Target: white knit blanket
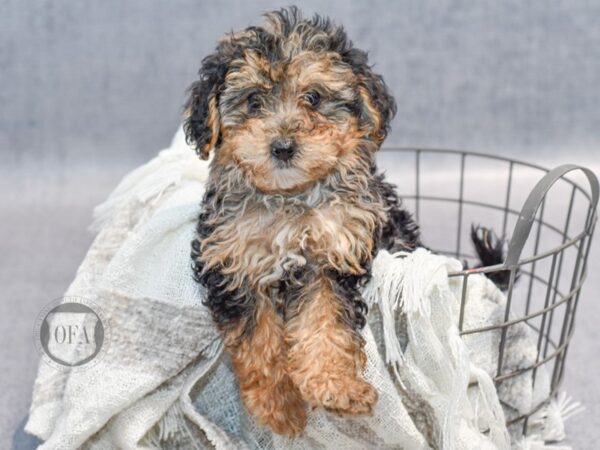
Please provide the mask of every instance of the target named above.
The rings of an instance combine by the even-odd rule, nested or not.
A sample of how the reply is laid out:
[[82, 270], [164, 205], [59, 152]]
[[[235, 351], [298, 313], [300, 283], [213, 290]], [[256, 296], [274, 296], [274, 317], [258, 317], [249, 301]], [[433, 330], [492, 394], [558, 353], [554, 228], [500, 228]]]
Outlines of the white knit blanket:
[[[371, 309], [364, 333], [368, 361], [364, 376], [380, 393], [373, 417], [340, 418], [320, 410], [310, 411], [306, 432], [292, 441], [257, 426], [241, 406], [236, 381], [207, 309], [201, 303], [204, 292], [191, 277], [190, 248], [208, 170], [207, 163], [199, 161], [184, 142], [180, 131], [171, 147], [126, 177], [106, 203], [97, 208], [95, 228], [100, 230], [66, 295], [83, 297], [95, 303], [108, 323], [107, 348], [89, 368], [70, 370], [40, 363], [27, 430], [45, 441], [41, 448], [48, 449], [236, 448], [301, 449], [331, 448], [478, 449], [511, 448], [511, 438], [505, 424], [505, 414], [525, 413], [547, 390], [547, 384], [533, 390], [528, 374], [504, 384], [498, 395], [490, 376], [495, 372], [499, 334], [494, 332], [462, 339], [457, 328], [462, 277], [448, 279], [448, 272], [462, 269], [458, 261], [420, 249], [413, 253], [392, 255], [382, 250], [373, 262], [373, 277], [363, 294]], [[501, 320], [505, 297], [484, 276], [471, 276], [467, 291], [466, 327], [482, 326]], [[531, 449], [543, 447], [543, 440], [565, 437], [560, 414], [549, 414], [554, 404], [532, 421], [537, 434], [522, 440], [513, 432], [513, 445]], [[535, 342], [523, 328], [510, 331], [505, 368], [521, 368], [535, 359]]]

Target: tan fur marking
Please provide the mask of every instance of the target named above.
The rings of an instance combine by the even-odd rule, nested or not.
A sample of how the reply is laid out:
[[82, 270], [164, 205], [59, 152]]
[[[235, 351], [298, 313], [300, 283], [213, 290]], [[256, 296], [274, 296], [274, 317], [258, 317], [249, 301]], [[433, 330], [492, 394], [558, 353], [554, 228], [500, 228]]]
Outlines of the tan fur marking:
[[231, 66], [237, 69], [229, 72], [226, 76], [226, 81], [228, 86], [238, 88], [257, 87], [267, 90], [271, 88], [273, 83], [281, 72], [280, 68], [272, 66], [263, 56], [254, 51], [246, 50], [242, 58], [232, 62]]
[[334, 53], [317, 53], [305, 51], [297, 55], [291, 62], [287, 71], [289, 78], [297, 81], [299, 90], [304, 90], [314, 84], [322, 84], [332, 91], [342, 91], [354, 85], [356, 81], [356, 77], [349, 66], [340, 63], [340, 58], [338, 54]]
[[371, 414], [378, 397], [376, 390], [362, 378], [361, 374], [365, 366], [366, 359], [359, 336], [352, 330], [343, 324], [341, 317], [343, 310], [340, 300], [334, 295], [328, 280], [320, 279], [310, 291], [303, 307], [297, 316], [286, 324], [286, 340], [288, 347], [288, 373], [299, 390], [303, 398], [313, 406], [319, 406], [341, 415], [354, 415]]
[[208, 126], [211, 130], [211, 137], [209, 142], [205, 144], [201, 151], [200, 155], [203, 159], [207, 159], [210, 152], [214, 149], [219, 137], [220, 129], [220, 116], [219, 112], [216, 98], [214, 96], [209, 99], [209, 112], [207, 122]]
[[258, 312], [256, 324], [250, 337], [236, 343], [238, 335], [235, 331], [231, 332], [232, 336], [224, 338], [232, 357], [233, 365], [238, 378], [243, 402], [256, 419], [259, 424], [269, 426], [275, 433], [291, 436], [299, 435], [305, 427], [306, 423], [305, 403], [299, 394], [298, 389], [294, 386], [286, 371], [283, 326], [281, 319], [269, 305], [263, 303]]
[[[283, 120], [276, 118], [250, 118], [241, 126], [223, 128], [223, 143], [219, 150], [219, 159], [220, 165], [232, 160], [241, 167], [256, 187], [265, 193], [274, 193], [283, 192], [291, 194], [303, 191], [336, 168], [355, 165], [359, 146], [364, 143], [365, 131], [359, 128], [356, 118], [349, 118], [345, 124], [334, 124], [324, 120], [311, 111], [297, 110], [293, 119]], [[286, 172], [276, 168], [270, 154], [269, 144], [275, 138], [289, 132], [290, 128], [295, 130], [294, 136], [302, 152], [295, 165]]]
[[[342, 415], [371, 414], [379, 394], [362, 376], [366, 363], [362, 339], [357, 329], [363, 317], [356, 317], [329, 274], [332, 270], [344, 275], [364, 275], [372, 258], [378, 233], [389, 219], [373, 173], [374, 154], [382, 140], [383, 118], [360, 75], [354, 72], [347, 58], [328, 50], [340, 47], [329, 45], [331, 28], [319, 29], [305, 21], [286, 26], [278, 13], [268, 14], [265, 28], [275, 35], [276, 40], [262, 47], [253, 46], [255, 29], [229, 35], [221, 43], [229, 62], [224, 85], [219, 88], [222, 118], [215, 97], [209, 100], [207, 125], [213, 134], [202, 150], [204, 158], [220, 142], [211, 169], [209, 184], [214, 190], [204, 201], [211, 212], [204, 224], [207, 231], [202, 233], [200, 258], [204, 271], [216, 270], [227, 282], [215, 288], [235, 291], [231, 302], [244, 301], [244, 313], [232, 312], [232, 320], [224, 313], [223, 337], [239, 381], [243, 403], [260, 424], [269, 426], [276, 433], [295, 436], [303, 431], [307, 420], [306, 403]], [[288, 137], [296, 150], [290, 158], [278, 158], [270, 152], [273, 142]], [[260, 55], [273, 44], [277, 46], [277, 55]], [[356, 109], [362, 101], [366, 114], [356, 114]], [[246, 39], [249, 45], [239, 52]]]
[[367, 90], [364, 86], [359, 86], [359, 94], [373, 122], [373, 128], [371, 134], [371, 136], [376, 143], [378, 144], [382, 142], [384, 138], [381, 134], [381, 116], [378, 110], [373, 104], [373, 102]]
[[288, 215], [269, 211], [264, 207], [256, 205], [249, 209], [244, 215], [230, 219], [216, 227], [213, 233], [202, 242], [202, 259], [207, 268], [221, 267], [221, 272], [231, 277], [230, 289], [237, 289], [247, 284], [255, 289], [260, 286], [267, 287], [278, 280], [277, 273], [287, 264], [294, 264], [293, 255], [308, 255], [320, 264], [344, 273], [363, 274], [362, 262], [370, 260], [373, 248], [373, 237], [376, 228], [383, 220], [381, 206], [377, 204], [353, 204], [349, 202], [340, 202], [334, 205], [326, 204], [303, 213], [298, 213], [292, 220]]

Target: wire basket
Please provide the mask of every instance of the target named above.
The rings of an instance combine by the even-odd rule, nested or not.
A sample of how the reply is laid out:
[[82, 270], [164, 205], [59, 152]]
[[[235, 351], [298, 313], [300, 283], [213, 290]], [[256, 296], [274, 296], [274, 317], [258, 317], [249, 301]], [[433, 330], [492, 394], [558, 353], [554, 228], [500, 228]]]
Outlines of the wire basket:
[[[496, 156], [463, 151], [422, 149], [396, 149], [388, 148], [379, 153], [385, 167], [401, 166], [387, 177], [398, 185], [400, 195], [408, 208], [413, 210], [426, 245], [437, 252], [461, 259], [472, 267], [477, 265], [476, 253], [470, 240], [471, 224], [481, 224], [496, 231], [509, 242], [503, 264], [451, 273], [450, 277], [463, 277], [463, 286], [458, 327], [462, 335], [500, 332], [497, 366], [494, 381], [498, 387], [508, 380], [530, 371], [534, 387], [543, 366], [549, 384], [548, 395], [537, 401], [529, 411], [509, 418], [506, 424], [511, 427], [522, 427], [523, 434], [528, 434], [528, 419], [556, 396], [563, 380], [566, 358], [573, 331], [581, 288], [586, 276], [587, 259], [597, 218], [596, 211], [599, 192], [598, 179], [589, 169], [573, 165], [565, 165], [549, 170], [535, 165]], [[467, 330], [464, 325], [466, 295], [469, 277], [477, 273], [493, 274], [508, 270], [509, 278], [503, 320], [500, 324]], [[516, 370], [504, 369], [508, 328], [520, 323], [527, 325], [533, 333], [537, 343], [537, 356], [534, 363]]]

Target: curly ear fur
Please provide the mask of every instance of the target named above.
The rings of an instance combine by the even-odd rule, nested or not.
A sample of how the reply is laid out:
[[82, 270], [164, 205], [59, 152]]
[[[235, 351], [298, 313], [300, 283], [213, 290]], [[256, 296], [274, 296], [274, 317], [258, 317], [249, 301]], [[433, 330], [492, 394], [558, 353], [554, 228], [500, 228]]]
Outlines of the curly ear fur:
[[387, 87], [381, 75], [375, 73], [369, 65], [367, 53], [359, 49], [353, 48], [349, 48], [342, 56], [343, 60], [350, 64], [359, 81], [358, 91], [360, 99], [359, 112], [361, 119], [371, 127], [371, 137], [379, 146], [390, 131], [390, 123], [397, 111], [396, 103], [393, 97], [389, 92]]
[[183, 128], [185, 132], [187, 144], [195, 145], [198, 156], [203, 159], [207, 159], [209, 153], [218, 143], [220, 132], [220, 120], [218, 106], [218, 98], [220, 89], [224, 82], [227, 73], [229, 60], [219, 48], [217, 52], [204, 58], [199, 73], [199, 80], [193, 83], [189, 89], [190, 96], [186, 103], [185, 108]]
[[379, 145], [383, 142], [390, 130], [390, 123], [396, 113], [397, 107], [394, 99], [389, 93], [386, 85], [381, 76], [374, 73], [369, 69], [367, 74], [363, 76], [360, 83], [359, 92], [363, 106], [362, 113], [369, 118], [373, 128], [372, 135], [373, 140]]
[[218, 44], [215, 52], [203, 59], [199, 73], [199, 80], [193, 83], [189, 89], [190, 96], [185, 106], [183, 126], [188, 144], [195, 145], [198, 155], [203, 159], [207, 159], [209, 153], [219, 145], [220, 135], [219, 97], [225, 83], [225, 79], [233, 61], [240, 58], [248, 50], [253, 50], [263, 55], [273, 55], [278, 53], [275, 47], [275, 37], [260, 27], [249, 27], [243, 31], [226, 35]]

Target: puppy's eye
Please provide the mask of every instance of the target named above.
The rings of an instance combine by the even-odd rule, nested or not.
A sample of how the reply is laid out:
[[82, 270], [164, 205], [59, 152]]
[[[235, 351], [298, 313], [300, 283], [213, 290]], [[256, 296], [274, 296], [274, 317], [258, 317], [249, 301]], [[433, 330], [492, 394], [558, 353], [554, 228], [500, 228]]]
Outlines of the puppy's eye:
[[258, 93], [251, 93], [247, 98], [247, 105], [248, 113], [251, 115], [256, 115], [260, 110], [262, 106], [262, 101]]
[[305, 93], [303, 97], [304, 101], [312, 108], [315, 109], [320, 105], [321, 99], [321, 98], [318, 92], [314, 91], [310, 91], [306, 93]]

